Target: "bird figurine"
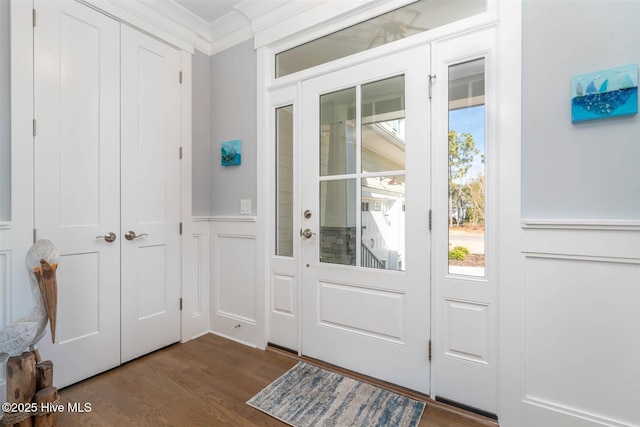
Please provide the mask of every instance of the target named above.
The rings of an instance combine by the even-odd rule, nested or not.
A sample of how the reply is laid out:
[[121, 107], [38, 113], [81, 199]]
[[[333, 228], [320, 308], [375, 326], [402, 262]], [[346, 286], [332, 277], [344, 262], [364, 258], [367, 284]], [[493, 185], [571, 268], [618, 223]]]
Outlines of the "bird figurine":
[[28, 315], [0, 329], [0, 363], [4, 362], [7, 358], [20, 355], [25, 351], [35, 351], [37, 356], [36, 344], [44, 336], [47, 323], [49, 320], [52, 340], [55, 344], [55, 333], [57, 314], [57, 283], [56, 272], [58, 265], [58, 251], [51, 241], [42, 239], [37, 241], [27, 252], [25, 262], [30, 282], [32, 295], [35, 303], [32, 312]]

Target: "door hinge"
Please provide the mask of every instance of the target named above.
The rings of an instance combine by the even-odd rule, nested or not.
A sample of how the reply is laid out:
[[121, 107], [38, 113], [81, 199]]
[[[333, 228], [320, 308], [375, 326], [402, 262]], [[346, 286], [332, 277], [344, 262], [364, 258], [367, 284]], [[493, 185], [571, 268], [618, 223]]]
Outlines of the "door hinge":
[[181, 70], [179, 73], [179, 83], [182, 84], [183, 80], [183, 73]]
[[32, 123], [33, 131], [33, 135], [35, 138], [36, 134], [36, 119], [34, 118]]
[[428, 346], [428, 358], [430, 362], [432, 359], [432, 342], [430, 338]]
[[33, 232], [33, 237], [32, 235], [33, 240], [33, 244], [35, 244], [36, 240], [36, 235], [37, 237], [36, 230], [34, 227]]
[[179, 225], [179, 234], [182, 235], [183, 231], [183, 225], [182, 221]]
[[179, 159], [182, 159], [183, 157], [183, 147], [179, 147]]
[[183, 307], [183, 300], [184, 299], [180, 298], [179, 305], [180, 311], [182, 311]]
[[430, 74], [428, 75], [429, 79], [429, 99], [433, 99], [432, 98], [433, 80], [436, 79], [436, 75], [435, 74], [433, 75]]
[[432, 229], [432, 209], [429, 210], [428, 219], [428, 223], [429, 231], [433, 230]]
[[34, 28], [36, 25], [36, 10], [34, 9], [32, 9], [32, 24]]

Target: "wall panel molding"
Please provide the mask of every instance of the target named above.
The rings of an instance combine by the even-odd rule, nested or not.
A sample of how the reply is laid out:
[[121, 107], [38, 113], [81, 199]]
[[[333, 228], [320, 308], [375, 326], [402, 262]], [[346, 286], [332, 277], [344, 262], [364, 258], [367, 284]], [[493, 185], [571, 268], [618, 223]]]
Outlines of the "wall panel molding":
[[[0, 250], [0, 329], [11, 322], [11, 288], [10, 284], [12, 257], [12, 252], [7, 250]], [[6, 382], [5, 373], [5, 362], [0, 365], [0, 388], [4, 391]], [[0, 401], [4, 401], [4, 399], [0, 399]]]
[[255, 347], [263, 348], [264, 332], [264, 318], [265, 308], [264, 291], [265, 277], [264, 264], [260, 262], [258, 248], [259, 239], [255, 232], [256, 222], [213, 221], [208, 223], [211, 228], [211, 293], [210, 297], [211, 315], [211, 331], [215, 334]]
[[591, 219], [587, 220], [579, 219], [522, 219], [522, 228], [529, 229], [545, 229], [568, 230], [611, 230], [634, 231], [640, 231], [640, 220], [617, 220]]
[[240, 223], [253, 222], [257, 222], [257, 217], [249, 215], [241, 215], [237, 216], [194, 216], [193, 219], [194, 222], [235, 222]]
[[522, 347], [522, 401], [528, 413], [557, 420], [566, 417], [566, 425], [607, 425], [619, 427], [640, 426], [640, 407], [636, 404], [640, 375], [637, 363], [640, 358], [640, 232], [635, 221], [526, 221], [523, 225], [524, 292], [521, 309], [523, 326]]

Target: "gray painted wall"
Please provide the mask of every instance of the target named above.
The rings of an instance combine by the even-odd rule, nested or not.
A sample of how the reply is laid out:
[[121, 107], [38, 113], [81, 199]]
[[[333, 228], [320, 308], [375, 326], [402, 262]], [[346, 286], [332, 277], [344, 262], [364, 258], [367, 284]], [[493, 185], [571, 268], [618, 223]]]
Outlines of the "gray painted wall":
[[193, 190], [192, 207], [192, 213], [196, 216], [206, 216], [210, 215], [211, 204], [212, 158], [211, 127], [211, 57], [196, 50], [192, 59], [192, 154], [193, 158], [192, 165]]
[[530, 0], [523, 3], [523, 86], [522, 149], [522, 214], [524, 218], [555, 219], [640, 219], [640, 117], [636, 116], [572, 124], [570, 110], [571, 97], [570, 80], [573, 75], [640, 62], [638, 43], [640, 39], [640, 1], [552, 1]]
[[11, 220], [10, 191], [11, 178], [10, 163], [10, 138], [11, 134], [10, 123], [10, 26], [9, 1], [0, 1], [0, 221]]
[[[212, 163], [211, 198], [211, 215], [240, 215], [240, 199], [252, 199], [252, 214], [256, 214], [257, 175], [256, 144], [257, 101], [256, 96], [257, 85], [256, 72], [257, 57], [251, 39], [211, 57], [211, 159]], [[221, 142], [236, 139], [242, 140], [242, 165], [222, 167], [220, 163]]]

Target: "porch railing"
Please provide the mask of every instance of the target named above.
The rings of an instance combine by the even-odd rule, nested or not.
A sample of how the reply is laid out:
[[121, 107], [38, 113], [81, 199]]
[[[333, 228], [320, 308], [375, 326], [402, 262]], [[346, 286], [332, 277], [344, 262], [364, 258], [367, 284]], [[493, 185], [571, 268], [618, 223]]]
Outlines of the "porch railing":
[[384, 269], [386, 268], [384, 262], [378, 259], [365, 244], [361, 242], [361, 266], [371, 268]]

